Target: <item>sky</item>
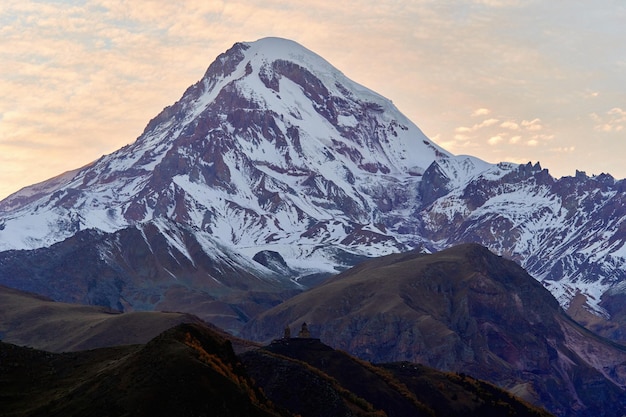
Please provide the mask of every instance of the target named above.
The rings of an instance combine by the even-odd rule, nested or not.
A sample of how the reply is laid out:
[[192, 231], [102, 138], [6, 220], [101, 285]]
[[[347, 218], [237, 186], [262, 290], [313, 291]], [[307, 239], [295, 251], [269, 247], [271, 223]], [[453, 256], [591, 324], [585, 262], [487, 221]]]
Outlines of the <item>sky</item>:
[[388, 98], [432, 140], [454, 154], [470, 154], [491, 162], [539, 162], [557, 178], [581, 170], [590, 175], [609, 173], [618, 178], [626, 178], [626, 17], [625, 0], [365, 0], [357, 1], [315, 0], [179, 1], [143, 0], [1, 0], [0, 5], [0, 199], [26, 186], [87, 164], [137, 139], [150, 119], [180, 98], [187, 87], [199, 80], [215, 57], [240, 41], [253, 41], [270, 35], [291, 39], [324, 57], [347, 76]]

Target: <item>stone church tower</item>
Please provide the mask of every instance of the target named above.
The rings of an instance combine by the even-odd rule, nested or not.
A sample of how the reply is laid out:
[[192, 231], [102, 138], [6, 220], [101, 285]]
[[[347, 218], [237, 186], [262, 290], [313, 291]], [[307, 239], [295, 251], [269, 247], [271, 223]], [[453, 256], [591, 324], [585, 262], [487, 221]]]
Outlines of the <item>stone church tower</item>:
[[304, 322], [298, 334], [298, 337], [301, 338], [311, 338], [311, 335], [307, 325], [306, 322]]

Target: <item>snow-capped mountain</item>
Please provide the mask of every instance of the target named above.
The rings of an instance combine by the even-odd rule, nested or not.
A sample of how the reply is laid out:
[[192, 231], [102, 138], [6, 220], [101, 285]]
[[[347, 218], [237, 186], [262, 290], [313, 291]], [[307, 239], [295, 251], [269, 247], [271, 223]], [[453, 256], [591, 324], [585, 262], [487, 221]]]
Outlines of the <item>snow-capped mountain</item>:
[[250, 43], [239, 43], [217, 58], [200, 81], [188, 89], [180, 100], [152, 120], [137, 141], [75, 172], [14, 194], [2, 202], [0, 249], [30, 249], [52, 244], [88, 227], [110, 232], [157, 218], [165, 218], [194, 227], [251, 254], [266, 246], [281, 247], [280, 253], [291, 260], [308, 258], [312, 252], [329, 247], [373, 256], [411, 247], [415, 233], [401, 233], [418, 204], [417, 187], [421, 174], [434, 160], [451, 156], [434, 144], [388, 100], [350, 80], [317, 55], [286, 39], [269, 38]]
[[427, 169], [420, 187], [427, 204], [420, 209], [419, 216], [423, 222], [422, 237], [430, 239], [436, 249], [460, 242], [479, 242], [505, 257], [518, 261], [536, 278], [545, 284], [565, 308], [576, 294], [585, 295], [587, 308], [596, 314], [609, 318], [618, 306], [603, 305], [602, 297], [608, 291], [620, 291], [620, 283], [626, 281], [626, 196], [624, 192], [625, 180], [618, 181], [606, 174], [590, 177], [579, 171], [575, 177], [554, 178], [537, 163], [524, 165], [499, 164], [489, 167], [477, 176], [466, 176], [467, 165], [474, 165], [469, 158], [463, 164], [458, 157], [434, 163]]
[[[266, 259], [260, 275], [271, 278], [272, 273], [288, 273], [293, 279], [313, 273], [333, 272], [354, 264], [358, 259], [412, 249], [435, 251], [457, 243], [475, 241], [521, 263], [538, 279], [546, 284], [565, 307], [577, 292], [586, 295], [589, 307], [598, 314], [611, 315], [611, 309], [602, 305], [601, 296], [609, 290], [619, 292], [626, 271], [624, 183], [606, 175], [590, 178], [584, 175], [555, 179], [538, 165], [490, 164], [470, 156], [454, 156], [433, 143], [386, 98], [352, 81], [319, 56], [290, 40], [270, 38], [235, 45], [212, 62], [202, 79], [185, 91], [181, 99], [154, 118], [135, 142], [80, 169], [24, 189], [0, 202], [0, 250], [41, 248], [60, 242], [85, 229], [97, 229], [112, 236], [128, 228], [160, 230], [166, 245], [178, 254], [187, 253], [177, 237], [179, 228], [193, 232], [205, 253], [213, 252], [216, 245], [244, 259]], [[220, 280], [218, 267], [211, 278]]]

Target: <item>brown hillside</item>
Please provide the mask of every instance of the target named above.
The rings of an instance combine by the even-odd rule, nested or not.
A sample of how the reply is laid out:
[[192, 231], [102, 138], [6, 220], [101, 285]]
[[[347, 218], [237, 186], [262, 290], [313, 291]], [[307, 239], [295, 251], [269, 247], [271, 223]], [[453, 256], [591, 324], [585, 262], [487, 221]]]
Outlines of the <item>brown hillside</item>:
[[244, 334], [253, 340], [267, 340], [279, 334], [285, 326], [296, 326], [307, 321], [312, 334], [332, 346], [373, 362], [411, 361], [447, 371], [463, 372], [506, 388], [532, 402], [546, 407], [559, 416], [592, 416], [595, 411], [620, 417], [626, 406], [626, 349], [593, 334], [569, 319], [549, 292], [515, 263], [495, 255], [480, 245], [465, 244], [431, 255], [397, 254], [366, 262], [262, 314], [246, 326]]

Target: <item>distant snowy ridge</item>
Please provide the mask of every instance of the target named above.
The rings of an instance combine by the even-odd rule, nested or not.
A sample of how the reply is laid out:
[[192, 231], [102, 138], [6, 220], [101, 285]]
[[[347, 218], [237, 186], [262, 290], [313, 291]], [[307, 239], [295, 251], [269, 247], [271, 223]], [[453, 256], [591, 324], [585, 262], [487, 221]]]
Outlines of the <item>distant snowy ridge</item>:
[[[606, 317], [610, 315], [602, 304], [602, 295], [626, 280], [626, 209], [625, 180], [618, 181], [605, 174], [595, 177], [588, 177], [581, 173], [574, 177], [554, 178], [537, 164], [529, 165], [499, 164], [460, 186], [457, 178], [456, 183], [433, 197], [430, 205], [420, 211], [425, 226], [421, 236], [429, 236], [437, 247], [444, 247], [460, 242], [479, 242], [497, 253], [519, 262], [536, 278], [547, 286], [564, 307], [568, 307], [571, 299], [578, 294], [586, 295], [588, 308], [595, 313]], [[432, 183], [446, 183], [450, 171], [431, 169], [433, 177], [428, 180]]]

